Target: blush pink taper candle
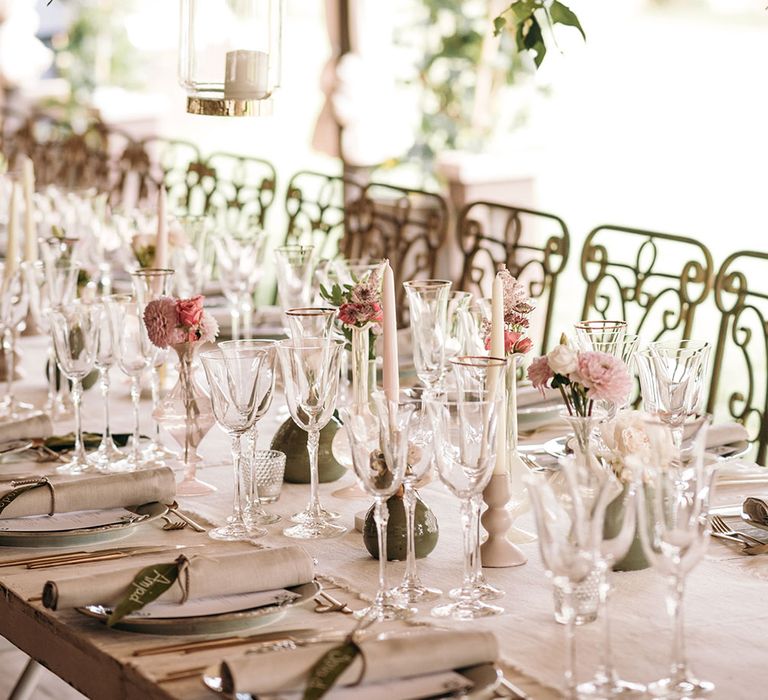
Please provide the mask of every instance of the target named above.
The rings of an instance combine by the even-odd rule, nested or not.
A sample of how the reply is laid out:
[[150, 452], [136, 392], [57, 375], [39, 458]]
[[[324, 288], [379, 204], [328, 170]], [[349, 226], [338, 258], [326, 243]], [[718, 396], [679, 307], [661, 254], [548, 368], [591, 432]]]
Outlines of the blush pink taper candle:
[[168, 236], [167, 211], [167, 197], [165, 188], [161, 186], [159, 191], [158, 204], [158, 220], [154, 263], [156, 268], [160, 269], [164, 269], [168, 268], [169, 262], [169, 254], [168, 249], [169, 245]]
[[399, 394], [399, 363], [397, 341], [397, 323], [394, 280], [392, 268], [387, 260], [384, 267], [382, 296], [383, 316], [383, 381], [384, 391], [388, 401], [397, 401]]

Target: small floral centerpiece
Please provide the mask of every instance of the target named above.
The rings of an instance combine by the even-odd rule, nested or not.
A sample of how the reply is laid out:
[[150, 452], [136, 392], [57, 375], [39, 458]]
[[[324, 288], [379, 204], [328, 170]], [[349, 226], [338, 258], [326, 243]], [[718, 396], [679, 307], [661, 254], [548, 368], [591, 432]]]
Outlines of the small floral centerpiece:
[[[530, 324], [529, 318], [535, 307], [533, 302], [528, 295], [524, 284], [515, 278], [507, 269], [503, 268], [497, 274], [501, 276], [503, 284], [505, 353], [509, 355], [529, 352], [533, 345], [532, 341], [527, 335]], [[491, 344], [491, 323], [488, 319], [484, 321], [485, 343], [486, 350], [490, 350]]]
[[330, 304], [338, 309], [338, 319], [341, 324], [343, 333], [350, 348], [352, 341], [353, 329], [369, 329], [369, 352], [368, 359], [375, 359], [375, 337], [381, 333], [383, 317], [382, 300], [382, 283], [381, 270], [378, 268], [367, 272], [358, 279], [353, 279], [353, 283], [340, 285], [336, 283], [329, 289], [322, 285], [320, 289], [322, 298]]
[[595, 401], [604, 401], [619, 406], [627, 399], [632, 387], [632, 380], [626, 365], [621, 359], [606, 353], [594, 351], [577, 351], [569, 345], [567, 337], [563, 334], [560, 344], [547, 354], [534, 360], [528, 368], [528, 376], [534, 387], [543, 391], [547, 388], [559, 389], [571, 416], [591, 417]]
[[148, 303], [144, 313], [144, 321], [150, 341], [158, 348], [165, 348], [186, 343], [199, 343], [214, 342], [219, 330], [217, 320], [203, 309], [204, 296], [198, 295], [187, 299], [178, 299], [167, 297], [161, 297]]

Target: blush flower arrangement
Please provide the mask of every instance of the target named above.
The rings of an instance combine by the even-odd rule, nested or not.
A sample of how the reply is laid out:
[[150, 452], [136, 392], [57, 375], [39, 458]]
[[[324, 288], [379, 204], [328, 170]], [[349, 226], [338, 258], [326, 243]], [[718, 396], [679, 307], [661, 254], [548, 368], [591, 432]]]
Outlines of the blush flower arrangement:
[[[529, 352], [533, 345], [532, 341], [527, 335], [530, 324], [529, 318], [535, 307], [533, 302], [528, 295], [525, 285], [515, 278], [505, 267], [497, 273], [502, 279], [504, 291], [503, 295], [504, 305], [504, 331], [505, 351], [506, 355]], [[486, 351], [491, 349], [491, 321], [485, 320], [483, 325]]]
[[607, 353], [592, 351], [577, 351], [569, 345], [567, 337], [563, 334], [559, 345], [547, 354], [535, 359], [528, 368], [528, 376], [534, 387], [543, 392], [546, 388], [559, 389], [571, 416], [591, 416], [595, 401], [605, 401], [620, 405], [627, 399], [632, 387], [632, 380], [624, 361]]
[[148, 303], [144, 313], [144, 321], [150, 341], [157, 347], [164, 348], [185, 343], [200, 343], [213, 342], [219, 333], [218, 323], [213, 316], [203, 309], [204, 296], [198, 295], [187, 299], [180, 299], [168, 297], [161, 297]]
[[338, 309], [338, 316], [348, 348], [351, 347], [352, 329], [369, 327], [370, 338], [369, 349], [369, 359], [376, 359], [375, 339], [382, 331], [383, 312], [382, 305], [382, 285], [381, 268], [366, 273], [358, 279], [353, 279], [353, 284], [342, 284], [334, 283], [329, 290], [322, 284], [320, 288], [321, 297], [330, 304]]

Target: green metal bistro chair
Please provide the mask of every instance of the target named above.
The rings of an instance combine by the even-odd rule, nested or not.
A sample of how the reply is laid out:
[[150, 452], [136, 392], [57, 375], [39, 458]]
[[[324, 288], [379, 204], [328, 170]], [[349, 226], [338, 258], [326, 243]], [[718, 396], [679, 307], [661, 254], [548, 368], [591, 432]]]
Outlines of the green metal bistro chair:
[[565, 267], [568, 258], [570, 241], [568, 229], [564, 221], [554, 214], [485, 201], [468, 203], [460, 213], [458, 223], [458, 238], [464, 257], [462, 270], [456, 289], [469, 291], [480, 297], [490, 297], [494, 274], [503, 263], [514, 277], [526, 284], [530, 295], [536, 302], [539, 321], [533, 324], [534, 329], [540, 328], [538, 342], [542, 352], [549, 350], [552, 314], [558, 277]]
[[404, 328], [408, 323], [407, 305], [402, 282], [413, 279], [431, 279], [436, 275], [438, 251], [445, 243], [448, 229], [448, 206], [443, 197], [435, 193], [370, 182], [364, 189], [359, 202], [352, 202], [347, 206], [346, 231], [340, 247], [346, 258], [390, 259], [395, 279], [396, 301], [400, 326]]
[[348, 177], [332, 175], [313, 171], [299, 171], [290, 179], [286, 193], [285, 206], [288, 222], [284, 244], [294, 244], [313, 245], [318, 249], [319, 259], [331, 258], [344, 251], [339, 247], [345, 238], [346, 219], [348, 212], [352, 212], [360, 200], [363, 186]]
[[690, 338], [696, 309], [707, 299], [713, 283], [713, 261], [709, 250], [697, 240], [680, 236], [624, 227], [605, 225], [595, 229], [586, 237], [581, 256], [581, 273], [587, 284], [581, 319], [598, 318], [627, 321], [629, 332], [639, 334], [644, 343], [666, 338]]
[[768, 253], [754, 251], [738, 251], [725, 260], [717, 274], [714, 285], [715, 302], [721, 315], [718, 338], [714, 354], [712, 377], [708, 406], [709, 413], [724, 413], [745, 425], [756, 448], [756, 462], [765, 465], [768, 452], [768, 382], [765, 375], [768, 370]]

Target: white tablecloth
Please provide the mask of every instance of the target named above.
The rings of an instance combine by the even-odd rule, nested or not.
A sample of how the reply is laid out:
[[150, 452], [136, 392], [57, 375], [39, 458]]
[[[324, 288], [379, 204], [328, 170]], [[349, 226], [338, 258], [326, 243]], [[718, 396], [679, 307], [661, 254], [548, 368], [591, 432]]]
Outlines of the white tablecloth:
[[[763, 622], [768, 623], [768, 557], [744, 557], [714, 540], [707, 556], [690, 575], [686, 595], [686, 610], [688, 651], [694, 671], [718, 686], [713, 697], [725, 700], [749, 700], [764, 696], [768, 680]], [[554, 622], [551, 586], [545, 576], [536, 544], [522, 545], [530, 560], [525, 566], [508, 569], [485, 569], [488, 580], [506, 591], [504, 616], [466, 623], [438, 622], [442, 625], [490, 629], [497, 634], [505, 663], [539, 682], [536, 698], [558, 697], [554, 689], [561, 686], [564, 643], [563, 628]], [[666, 674], [671, 642], [670, 623], [664, 608], [665, 581], [653, 570], [614, 574], [613, 618], [614, 656], [619, 673], [628, 679], [649, 682]], [[330, 492], [353, 482], [350, 474], [338, 482], [320, 486], [324, 505], [342, 513], [342, 521], [351, 531], [337, 539], [303, 543], [319, 561], [319, 572], [366, 598], [375, 593], [378, 564], [365, 551], [360, 534], [353, 529], [353, 514], [368, 507], [367, 502], [333, 499]], [[436, 514], [440, 525], [440, 541], [428, 558], [419, 561], [419, 572], [424, 582], [446, 591], [460, 582], [461, 564], [458, 504], [439, 483], [432, 483], [420, 493]], [[182, 506], [216, 523], [223, 522], [231, 507], [231, 470], [227, 466], [202, 469], [201, 477], [220, 488], [214, 495], [182, 500]], [[17, 388], [20, 398], [39, 401], [44, 397], [42, 339], [25, 337], [23, 358], [27, 375]], [[591, 624], [577, 629], [577, 668], [580, 681], [589, 677], [595, 668], [601, 641], [599, 624]], [[132, 426], [126, 384], [116, 371], [112, 404], [113, 431], [128, 432]], [[309, 486], [285, 485], [280, 501], [270, 507], [284, 517], [304, 507]], [[204, 442], [200, 453], [220, 463], [228, 448], [225, 436], [215, 427]], [[101, 429], [101, 398], [96, 390], [85, 393], [85, 429]], [[268, 444], [276, 425], [286, 414], [282, 397], [277, 396], [270, 414], [262, 423], [260, 440]], [[284, 521], [269, 527], [269, 535], [261, 541], [269, 545], [285, 545], [288, 541], [281, 533]], [[738, 487], [719, 494], [720, 503], [736, 503], [746, 490]], [[401, 577], [405, 564], [398, 562], [389, 566], [391, 583]], [[437, 623], [425, 606], [416, 618], [416, 622]], [[145, 402], [143, 433], [149, 432], [149, 404]], [[518, 523], [532, 529], [530, 513]], [[58, 431], [71, 430], [71, 424], [57, 426]], [[751, 486], [749, 493], [760, 493], [760, 487]]]

